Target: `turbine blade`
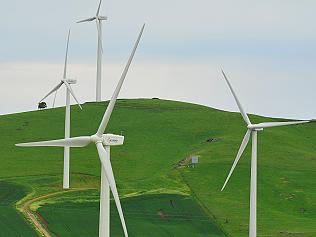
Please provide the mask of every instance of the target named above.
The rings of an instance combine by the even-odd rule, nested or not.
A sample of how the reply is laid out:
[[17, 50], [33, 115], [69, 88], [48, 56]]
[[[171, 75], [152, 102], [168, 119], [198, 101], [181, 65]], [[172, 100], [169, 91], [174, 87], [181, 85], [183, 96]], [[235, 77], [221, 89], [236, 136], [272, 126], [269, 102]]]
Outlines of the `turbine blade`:
[[81, 110], [82, 110], [82, 108], [80, 104], [73, 91], [70, 85], [67, 81], [64, 81], [65, 86], [66, 86], [70, 93], [77, 103]]
[[62, 139], [46, 141], [35, 142], [25, 143], [16, 144], [16, 146], [21, 147], [66, 147], [64, 146], [73, 147], [83, 147], [88, 145], [91, 141], [90, 137], [88, 136], [80, 136], [82, 137], [78, 137]]
[[139, 43], [144, 30], [145, 24], [142, 27], [138, 37], [131, 54], [129, 58], [127, 63], [116, 88], [113, 94], [110, 102], [105, 112], [100, 125], [97, 132], [97, 135], [101, 136], [104, 132], [106, 128], [111, 115], [118, 96], [123, 83], [126, 76], [131, 63], [134, 56]]
[[64, 66], [64, 70], [63, 79], [66, 79], [67, 67], [68, 53], [69, 45], [69, 41], [70, 37], [71, 29], [69, 29], [68, 34], [66, 49], [65, 61]]
[[55, 107], [55, 103], [58, 90], [56, 90], [55, 93], [53, 103], [53, 109]]
[[249, 139], [251, 134], [251, 130], [248, 129], [244, 137], [238, 152], [231, 169], [222, 188], [221, 190], [222, 192], [225, 188], [232, 174], [240, 159], [249, 141]]
[[294, 125], [306, 123], [308, 123], [311, 121], [294, 121], [290, 122], [269, 122], [261, 123], [253, 125], [254, 128], [266, 128], [277, 127], [281, 126]]
[[102, 1], [103, 0], [100, 0], [96, 14], [96, 16], [99, 16], [100, 9]]
[[91, 17], [93, 18], [90, 18], [79, 21], [75, 22], [78, 23], [88, 22], [92, 21], [96, 19], [96, 17]]
[[64, 82], [61, 82], [51, 90], [45, 97], [40, 100], [41, 103], [44, 99], [45, 99], [50, 95], [56, 91], [61, 87]]
[[239, 100], [228, 79], [226, 75], [222, 69], [222, 73], [224, 77], [224, 78], [230, 89], [232, 94], [234, 97], [240, 112], [243, 118], [247, 125], [251, 125], [251, 123], [248, 116], [243, 109]]
[[121, 205], [115, 181], [111, 163], [106, 151], [104, 148], [102, 143], [96, 143], [97, 148], [100, 159], [101, 162], [103, 167], [110, 187], [114, 198], [115, 202], [119, 215], [123, 229], [125, 237], [128, 237], [128, 235], [125, 221]]

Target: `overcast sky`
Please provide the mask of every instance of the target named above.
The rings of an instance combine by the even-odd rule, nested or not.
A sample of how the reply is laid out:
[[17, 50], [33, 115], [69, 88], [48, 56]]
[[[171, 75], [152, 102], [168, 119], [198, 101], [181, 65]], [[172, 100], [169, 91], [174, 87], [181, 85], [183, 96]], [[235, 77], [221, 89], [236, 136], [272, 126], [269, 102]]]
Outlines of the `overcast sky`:
[[[227, 110], [237, 111], [235, 103], [220, 74], [220, 69], [224, 68], [232, 83], [246, 111], [252, 113], [269, 116], [292, 118], [316, 118], [315, 100], [316, 76], [315, 68], [316, 62], [316, 13], [316, 2], [311, 0], [267, 0], [263, 1], [243, 0], [218, 1], [212, 0], [132, 0], [104, 0], [100, 13], [110, 18], [103, 25], [104, 54], [102, 90], [103, 100], [109, 99], [123, 69], [142, 24], [146, 22], [146, 29], [121, 93], [120, 98], [157, 97], [192, 102]], [[71, 25], [72, 29], [69, 56], [69, 77], [78, 79], [78, 84], [73, 87], [81, 102], [95, 100], [96, 23], [74, 24], [75, 21], [95, 15], [98, 0], [27, 0], [11, 0], [1, 2], [0, 41], [0, 114], [12, 113], [36, 109], [37, 103], [62, 77], [67, 30]], [[64, 105], [65, 99], [64, 91], [60, 90], [57, 100], [58, 107]], [[50, 107], [53, 98], [46, 99]]]

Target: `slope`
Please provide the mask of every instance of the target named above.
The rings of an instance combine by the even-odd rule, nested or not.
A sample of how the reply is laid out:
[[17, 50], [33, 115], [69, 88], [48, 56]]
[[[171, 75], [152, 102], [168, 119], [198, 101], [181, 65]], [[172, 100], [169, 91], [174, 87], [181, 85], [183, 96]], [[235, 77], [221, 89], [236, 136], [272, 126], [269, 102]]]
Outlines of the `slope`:
[[[151, 193], [160, 194], [190, 194], [229, 236], [247, 236], [249, 185], [249, 150], [245, 153], [240, 165], [233, 176], [225, 192], [219, 191], [236, 153], [244, 132], [243, 122], [239, 114], [221, 111], [197, 105], [171, 101], [142, 99], [138, 100], [119, 100], [110, 122], [108, 132], [125, 135], [126, 139], [124, 146], [112, 148], [111, 155], [120, 195], [139, 195]], [[258, 154], [259, 164], [259, 197], [258, 201], [259, 215], [258, 219], [259, 235], [277, 236], [295, 234], [301, 236], [316, 236], [315, 217], [315, 207], [316, 190], [314, 185], [316, 164], [314, 143], [315, 123], [303, 125], [266, 130], [259, 134]], [[1, 153], [0, 160], [0, 179], [12, 180], [33, 189], [31, 196], [61, 189], [62, 159], [63, 151], [59, 148], [16, 148], [13, 143], [58, 138], [63, 138], [63, 108], [47, 110], [2, 116], [0, 118]], [[71, 149], [71, 161], [72, 187], [98, 187], [100, 167], [93, 145], [83, 149]], [[81, 112], [76, 107], [72, 107], [72, 136], [95, 133], [105, 108], [105, 103], [85, 103]], [[179, 167], [178, 163], [191, 155], [200, 155], [200, 162], [195, 168]], [[250, 116], [254, 122], [274, 120], [255, 116]]]

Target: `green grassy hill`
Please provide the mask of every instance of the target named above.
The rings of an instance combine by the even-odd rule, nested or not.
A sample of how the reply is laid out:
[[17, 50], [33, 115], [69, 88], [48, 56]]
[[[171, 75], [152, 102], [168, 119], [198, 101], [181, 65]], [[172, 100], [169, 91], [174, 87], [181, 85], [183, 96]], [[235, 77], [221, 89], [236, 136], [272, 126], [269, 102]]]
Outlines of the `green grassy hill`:
[[[123, 206], [127, 210], [127, 224], [131, 229], [131, 236], [226, 236], [238, 237], [247, 236], [250, 165], [250, 147], [249, 146], [224, 193], [220, 191], [245, 132], [245, 127], [240, 114], [221, 111], [197, 105], [171, 101], [141, 99], [139, 100], [119, 100], [113, 113], [107, 132], [125, 135], [125, 145], [111, 148], [111, 157], [120, 195], [124, 197]], [[316, 236], [316, 188], [314, 184], [316, 179], [316, 127], [315, 123], [302, 125], [268, 129], [258, 134], [258, 236], [298, 236], [307, 237]], [[63, 138], [64, 108], [55, 109], [0, 116], [0, 180], [13, 182], [24, 186], [28, 194], [24, 200], [43, 194], [61, 190], [63, 157], [63, 148], [16, 148], [15, 143], [59, 138]], [[72, 220], [63, 224], [58, 217], [65, 211], [65, 216], [72, 212], [76, 213], [76, 218], [87, 225], [89, 220], [97, 220], [98, 191], [86, 191], [57, 197], [42, 203], [38, 211], [47, 222], [48, 228], [59, 236], [67, 236], [66, 231], [73, 233], [82, 227], [82, 233], [88, 229], [85, 225], [74, 225]], [[85, 148], [71, 149], [71, 187], [99, 188], [100, 165], [94, 145]], [[86, 135], [95, 133], [105, 109], [105, 103], [85, 103], [81, 112], [77, 107], [72, 106], [72, 136]], [[166, 225], [150, 218], [138, 218], [139, 214], [128, 214], [138, 212], [139, 202], [143, 204], [142, 212], [148, 211], [158, 219], [160, 209], [166, 210]], [[188, 218], [177, 220], [165, 201], [169, 194], [174, 197], [182, 208], [173, 210]], [[194, 168], [178, 165], [190, 155], [200, 155], [200, 163]], [[252, 122], [273, 121], [273, 119], [251, 116]], [[89, 236], [97, 235], [97, 222], [90, 229]], [[113, 231], [120, 231], [119, 221], [113, 221]], [[153, 233], [144, 234], [143, 225], [153, 229]], [[155, 200], [151, 200], [150, 196], [154, 194]], [[112, 215], [116, 216], [115, 207]], [[142, 203], [141, 198], [147, 199]], [[0, 208], [2, 202], [0, 194]]]

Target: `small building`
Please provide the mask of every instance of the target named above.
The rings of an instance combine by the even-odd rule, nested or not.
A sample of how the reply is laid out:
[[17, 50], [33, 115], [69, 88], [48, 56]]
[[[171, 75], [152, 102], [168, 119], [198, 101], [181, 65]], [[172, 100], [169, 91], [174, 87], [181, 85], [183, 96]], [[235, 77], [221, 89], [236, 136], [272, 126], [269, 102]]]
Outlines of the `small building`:
[[199, 156], [191, 156], [191, 165], [190, 163], [191, 167], [193, 167], [194, 168], [197, 163], [198, 165], [199, 161]]

